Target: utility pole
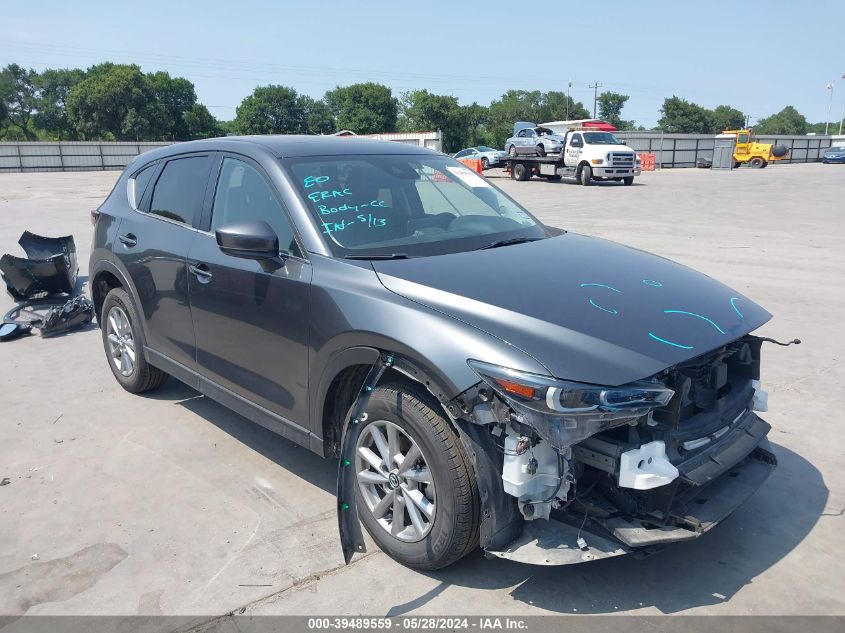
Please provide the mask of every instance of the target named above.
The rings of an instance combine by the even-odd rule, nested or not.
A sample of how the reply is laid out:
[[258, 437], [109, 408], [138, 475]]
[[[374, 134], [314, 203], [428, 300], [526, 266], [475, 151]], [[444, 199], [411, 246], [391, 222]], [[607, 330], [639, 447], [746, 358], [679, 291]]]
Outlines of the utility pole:
[[[840, 117], [839, 135], [842, 135], [843, 125], [843, 120], [845, 120], [845, 101], [843, 101], [843, 112], [841, 118]], [[845, 79], [845, 74], [843, 74], [841, 79]]]
[[570, 93], [571, 88], [572, 84], [571, 79], [568, 83], [567, 90], [566, 112], [566, 120], [569, 120], [569, 105], [571, 100]]
[[826, 120], [825, 135], [829, 134], [828, 133], [828, 129], [831, 116], [831, 112], [833, 97], [833, 81], [829, 82], [826, 87], [826, 88], [830, 93], [828, 113]]
[[594, 89], [594, 100], [593, 117], [595, 120], [596, 116], [597, 96], [597, 92], [598, 88], [604, 85], [597, 81], [593, 85], [589, 85], [588, 88]]
[[745, 129], [749, 129], [749, 125], [751, 117], [751, 115], [746, 115], [745, 122]]

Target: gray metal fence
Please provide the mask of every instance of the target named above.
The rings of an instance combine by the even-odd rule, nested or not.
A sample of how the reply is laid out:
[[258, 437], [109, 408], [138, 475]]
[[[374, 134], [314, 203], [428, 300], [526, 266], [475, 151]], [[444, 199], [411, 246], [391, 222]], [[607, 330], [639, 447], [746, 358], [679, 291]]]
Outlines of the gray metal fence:
[[[713, 159], [715, 135], [683, 134], [666, 134], [659, 132], [619, 132], [615, 135], [638, 152], [647, 152], [656, 154], [655, 164], [659, 168], [674, 168], [695, 167], [698, 158]], [[759, 142], [785, 145], [790, 152], [788, 159], [779, 162], [787, 163], [820, 161], [824, 149], [831, 146], [831, 136], [802, 136], [763, 135], [754, 138]]]
[[137, 155], [149, 150], [169, 145], [167, 142], [0, 142], [0, 173], [7, 172], [121, 170]]

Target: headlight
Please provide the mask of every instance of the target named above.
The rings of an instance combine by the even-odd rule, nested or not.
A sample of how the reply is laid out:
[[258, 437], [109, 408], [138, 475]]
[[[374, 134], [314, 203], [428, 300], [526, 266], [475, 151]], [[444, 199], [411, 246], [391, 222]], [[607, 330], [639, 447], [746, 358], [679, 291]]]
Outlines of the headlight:
[[602, 430], [634, 420], [668, 403], [674, 394], [672, 390], [657, 382], [641, 381], [613, 387], [558, 380], [551, 377], [518, 371], [470, 359], [468, 365], [523, 418], [525, 422], [536, 429], [539, 435], [559, 449], [568, 446]]

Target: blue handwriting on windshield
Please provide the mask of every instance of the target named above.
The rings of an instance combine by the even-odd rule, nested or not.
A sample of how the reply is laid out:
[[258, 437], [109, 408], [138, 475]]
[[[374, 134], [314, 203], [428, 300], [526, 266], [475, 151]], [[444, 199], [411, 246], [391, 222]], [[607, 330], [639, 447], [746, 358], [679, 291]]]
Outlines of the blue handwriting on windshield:
[[308, 176], [304, 178], [304, 188], [310, 188], [318, 184], [328, 181], [331, 178], [328, 176]]
[[352, 195], [352, 192], [347, 188], [340, 190], [335, 189], [328, 191], [316, 191], [311, 193], [307, 196], [314, 204], [322, 200], [347, 196]]
[[357, 212], [364, 208], [373, 207], [386, 208], [387, 206], [386, 201], [372, 200], [371, 202], [356, 205], [345, 203], [337, 207], [330, 207], [321, 204], [317, 206], [321, 215], [329, 215], [349, 211]]
[[352, 220], [345, 218], [337, 222], [330, 222], [322, 221], [323, 227], [323, 232], [328, 235], [344, 230], [351, 225], [358, 223], [365, 225], [370, 228], [387, 226], [387, 218], [378, 218], [369, 213], [367, 215], [359, 214], [356, 218]]

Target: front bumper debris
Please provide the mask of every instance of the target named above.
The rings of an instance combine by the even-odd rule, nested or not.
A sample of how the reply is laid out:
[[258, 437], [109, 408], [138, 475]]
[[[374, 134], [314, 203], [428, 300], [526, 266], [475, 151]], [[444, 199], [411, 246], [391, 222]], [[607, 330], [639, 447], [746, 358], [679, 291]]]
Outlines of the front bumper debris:
[[77, 257], [73, 236], [53, 238], [40, 236], [25, 230], [18, 242], [28, 257], [22, 258], [7, 254], [0, 258], [0, 272], [10, 295], [18, 302], [38, 296], [63, 293], [69, 295], [74, 292], [78, 272]]

